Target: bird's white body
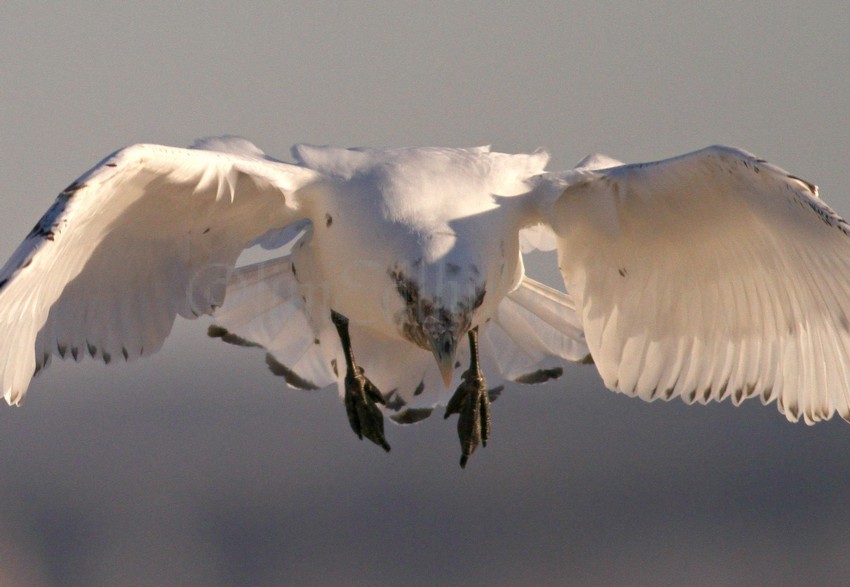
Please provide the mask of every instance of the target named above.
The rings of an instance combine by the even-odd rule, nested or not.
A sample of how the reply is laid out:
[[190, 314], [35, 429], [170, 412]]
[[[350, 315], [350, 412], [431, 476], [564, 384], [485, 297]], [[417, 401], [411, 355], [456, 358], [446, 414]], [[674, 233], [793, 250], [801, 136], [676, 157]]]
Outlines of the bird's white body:
[[476, 287], [486, 282], [488, 291], [471, 325], [476, 326], [493, 317], [501, 299], [518, 285], [523, 275], [518, 232], [535, 219], [528, 205], [498, 205], [495, 198], [513, 196], [529, 191], [527, 156], [509, 156], [457, 149], [356, 151], [301, 146], [297, 151], [300, 159], [325, 177], [303, 189], [304, 208], [312, 223], [312, 235], [292, 252], [293, 266], [306, 268], [298, 278], [308, 292], [321, 292], [324, 302], [363, 327], [369, 328], [384, 336], [406, 340], [397, 317], [406, 310], [391, 273], [396, 270], [420, 282], [430, 296], [455, 297], [457, 302], [475, 293]]
[[[295, 164], [275, 161], [241, 138], [202, 140], [190, 150], [140, 144], [114, 153], [69, 187], [0, 271], [0, 389], [9, 403], [20, 403], [34, 373], [54, 355], [129, 360], [159, 349], [177, 314], [188, 317], [214, 312], [223, 339], [266, 349], [269, 366], [295, 387], [343, 386], [344, 352], [330, 313], [337, 312], [350, 320], [351, 350], [399, 422], [416, 421], [449, 398], [444, 381], [459, 380], [469, 358], [462, 338], [471, 328], [480, 330], [481, 363], [490, 376], [535, 383], [559, 372], [539, 369], [548, 360], [593, 360], [609, 388], [646, 399], [681, 397], [688, 402], [757, 397], [776, 404], [790, 420], [821, 421], [836, 412], [850, 418], [850, 241], [848, 225], [817, 198], [815, 187], [742, 151], [718, 146], [654, 164], [624, 165], [602, 156], [590, 157], [568, 172], [546, 173], [547, 154], [507, 155], [481, 148], [344, 149], [302, 146], [293, 149]], [[550, 289], [523, 276], [522, 237], [539, 224], [553, 233], [568, 294]], [[241, 250], [257, 243], [272, 249], [289, 242], [292, 251], [269, 262], [233, 269]]]

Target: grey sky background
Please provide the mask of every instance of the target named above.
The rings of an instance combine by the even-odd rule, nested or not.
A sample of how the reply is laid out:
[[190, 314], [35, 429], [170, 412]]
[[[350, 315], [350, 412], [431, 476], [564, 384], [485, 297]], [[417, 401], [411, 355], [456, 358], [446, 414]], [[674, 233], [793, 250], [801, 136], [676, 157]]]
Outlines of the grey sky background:
[[[414, 584], [824, 584], [844, 581], [850, 542], [850, 427], [840, 420], [812, 427], [788, 424], [773, 406], [647, 404], [605, 391], [591, 367], [570, 365], [561, 381], [540, 387], [510, 387], [493, 407], [493, 440], [461, 472], [455, 424], [435, 417], [417, 426], [389, 428], [389, 455], [353, 437], [335, 390], [292, 393], [267, 371], [260, 354], [207, 341], [203, 321], [179, 323], [160, 355], [126, 366], [55, 364], [33, 383], [24, 408], [0, 408], [0, 584]], [[134, 141], [186, 145], [201, 136], [229, 133], [247, 136], [270, 154], [285, 158], [295, 142], [344, 145], [491, 145], [499, 151], [518, 152], [545, 146], [553, 154], [550, 169], [567, 168], [593, 150], [627, 161], [653, 160], [717, 143], [738, 145], [819, 185], [823, 199], [850, 216], [848, 157], [850, 153], [850, 13], [845, 2], [574, 3], [570, 2], [314, 2], [308, 3], [150, 2], [123, 9], [110, 2], [7, 2], [0, 9], [0, 256], [6, 258], [62, 188], [105, 155]], [[554, 257], [536, 253], [529, 264], [531, 274], [557, 285]]]

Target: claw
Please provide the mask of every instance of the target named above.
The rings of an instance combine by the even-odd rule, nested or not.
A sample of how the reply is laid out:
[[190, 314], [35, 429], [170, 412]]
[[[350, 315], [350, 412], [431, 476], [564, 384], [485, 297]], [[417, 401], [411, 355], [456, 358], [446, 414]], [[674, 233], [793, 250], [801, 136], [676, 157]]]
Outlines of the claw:
[[390, 446], [384, 437], [384, 416], [376, 404], [385, 404], [384, 400], [377, 388], [364, 376], [359, 368], [357, 373], [352, 376], [347, 375], [345, 381], [345, 405], [348, 419], [352, 429], [360, 439], [365, 438], [380, 446], [386, 451], [390, 451]]
[[490, 403], [489, 394], [484, 377], [479, 368], [478, 361], [477, 328], [469, 331], [471, 358], [470, 368], [463, 375], [463, 380], [448, 403], [444, 417], [448, 418], [451, 414], [459, 414], [457, 427], [462, 451], [460, 466], [464, 468], [469, 458], [479, 444], [486, 446], [490, 431]]
[[346, 376], [345, 387], [345, 403], [348, 419], [352, 429], [360, 439], [365, 438], [380, 446], [386, 451], [390, 451], [390, 446], [384, 437], [384, 417], [376, 403], [385, 403], [377, 389], [361, 372], [352, 377]]
[[490, 406], [489, 395], [483, 377], [470, 375], [467, 371], [461, 384], [458, 388], [447, 406], [446, 417], [455, 413], [459, 415], [457, 427], [462, 453], [459, 466], [465, 467], [469, 458], [479, 445], [486, 446], [490, 428]]
[[366, 377], [362, 368], [356, 365], [351, 348], [351, 343], [348, 331], [348, 319], [333, 311], [332, 316], [333, 323], [337, 328], [341, 340], [346, 361], [345, 389], [344, 402], [349, 423], [355, 434], [362, 440], [364, 437], [389, 452], [390, 446], [384, 437], [384, 416], [376, 404], [385, 404], [385, 400], [376, 386]]

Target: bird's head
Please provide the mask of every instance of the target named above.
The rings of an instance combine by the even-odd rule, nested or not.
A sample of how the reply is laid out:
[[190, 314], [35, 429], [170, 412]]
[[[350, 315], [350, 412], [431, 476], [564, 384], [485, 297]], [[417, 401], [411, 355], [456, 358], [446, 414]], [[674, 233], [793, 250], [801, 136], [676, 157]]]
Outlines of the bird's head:
[[395, 288], [403, 303], [403, 309], [394, 318], [403, 336], [415, 344], [433, 353], [446, 386], [450, 385], [455, 366], [457, 351], [464, 337], [473, 325], [475, 313], [483, 303], [486, 295], [485, 281], [477, 264], [469, 263], [464, 266], [447, 261], [427, 264], [419, 261], [406, 268], [397, 267], [390, 271]]

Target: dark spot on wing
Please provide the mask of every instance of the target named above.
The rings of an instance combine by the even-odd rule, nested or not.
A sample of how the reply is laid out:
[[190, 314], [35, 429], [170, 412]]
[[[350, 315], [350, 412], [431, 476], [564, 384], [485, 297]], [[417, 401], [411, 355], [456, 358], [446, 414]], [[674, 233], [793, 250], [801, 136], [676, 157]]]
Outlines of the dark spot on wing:
[[315, 345], [319, 345], [320, 343], [320, 339], [318, 338], [314, 338], [314, 341], [313, 341]]
[[504, 390], [504, 385], [500, 385], [495, 387], [488, 390], [489, 399], [491, 403], [497, 400], [501, 395]]
[[64, 189], [61, 194], [69, 197], [82, 188], [86, 187], [86, 183], [80, 184], [74, 182]]
[[396, 412], [400, 411], [401, 409], [405, 407], [406, 403], [400, 396], [396, 391], [398, 390], [394, 389], [384, 395], [384, 405], [389, 409]]
[[433, 413], [433, 409], [429, 408], [410, 408], [401, 412], [388, 416], [394, 421], [399, 424], [413, 424], [421, 421], [429, 417]]
[[211, 229], [209, 227], [205, 229], [202, 234], [206, 234], [210, 232]]
[[625, 277], [627, 275], [627, 271], [625, 267], [622, 267], [618, 269], [618, 272], [621, 277]]
[[274, 356], [267, 352], [266, 357], [266, 363], [272, 373], [279, 376], [283, 377], [287, 383], [293, 387], [304, 390], [315, 390], [320, 388], [316, 384], [300, 376], [292, 370], [276, 360]]
[[111, 359], [111, 354], [107, 352], [103, 352], [102, 358], [105, 364], [107, 365], [111, 363], [112, 357]]
[[212, 338], [220, 338], [223, 342], [237, 346], [248, 347], [263, 348], [263, 346], [255, 342], [246, 339], [230, 332], [226, 329], [217, 325], [211, 325], [208, 329], [207, 335]]
[[108, 167], [117, 167], [117, 164], [115, 163], [108, 163], [104, 165]]
[[822, 222], [828, 226], [836, 228], [846, 235], [850, 237], [850, 226], [846, 221], [827, 205], [821, 201], [815, 198], [803, 198], [801, 204], [805, 203], [817, 216]]
[[129, 359], [129, 354], [127, 349], [125, 348], [127, 347], [122, 347], [122, 354], [125, 360], [125, 361]]
[[425, 384], [423, 379], [415, 389], [413, 393], [414, 396], [418, 396], [422, 394], [425, 388]]
[[333, 358], [330, 362], [331, 367], [335, 376], [339, 377], [338, 369], [337, 360]]
[[326, 223], [326, 227], [330, 227], [332, 225], [333, 221], [333, 217], [328, 213], [326, 213], [325, 216]]
[[548, 369], [541, 369], [518, 377], [514, 379], [515, 382], [525, 384], [537, 384], [560, 377], [563, 373], [563, 368], [559, 367]]
[[40, 237], [50, 241], [54, 241], [54, 236], [64, 212], [75, 192], [87, 185], [74, 182], [61, 192], [52, 205], [36, 224], [27, 236], [27, 238]]
[[813, 195], [817, 193], [817, 187], [815, 184], [805, 180], [797, 176], [788, 174], [787, 178], [795, 180], [804, 184]]

